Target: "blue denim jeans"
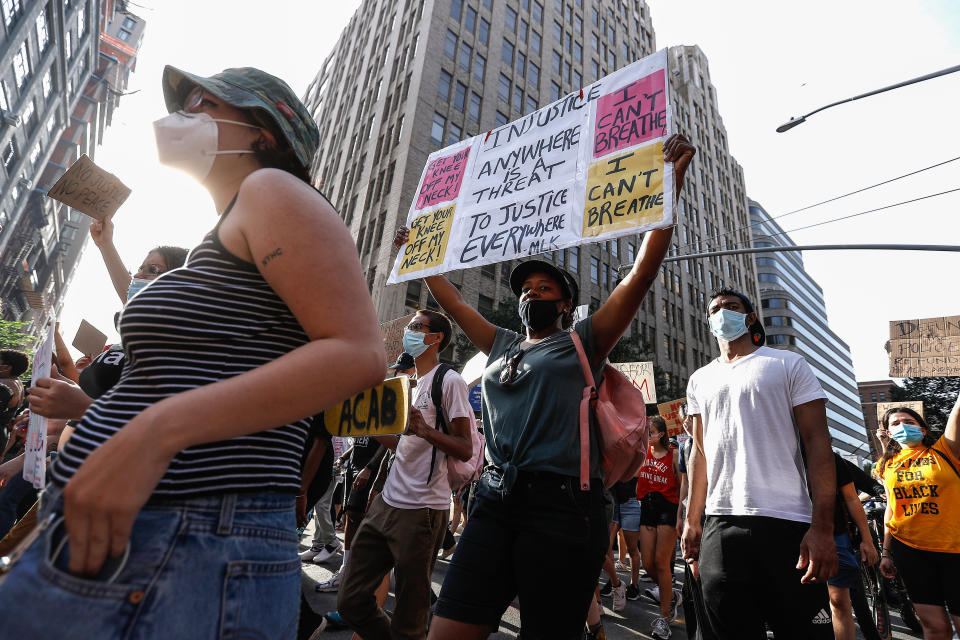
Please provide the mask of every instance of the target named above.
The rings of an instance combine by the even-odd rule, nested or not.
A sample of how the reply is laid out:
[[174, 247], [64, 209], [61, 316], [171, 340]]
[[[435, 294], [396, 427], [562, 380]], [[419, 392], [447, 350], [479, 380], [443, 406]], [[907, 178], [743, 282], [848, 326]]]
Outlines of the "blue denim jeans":
[[126, 557], [110, 559], [96, 578], [77, 577], [68, 572], [69, 544], [61, 518], [62, 502], [55, 496], [43, 502], [39, 522], [55, 519], [0, 582], [0, 613], [4, 637], [19, 638], [63, 637], [90, 638], [198, 638], [293, 639], [297, 630], [301, 565], [298, 555], [293, 496], [274, 494], [231, 494], [194, 499], [151, 501], [136, 518]]

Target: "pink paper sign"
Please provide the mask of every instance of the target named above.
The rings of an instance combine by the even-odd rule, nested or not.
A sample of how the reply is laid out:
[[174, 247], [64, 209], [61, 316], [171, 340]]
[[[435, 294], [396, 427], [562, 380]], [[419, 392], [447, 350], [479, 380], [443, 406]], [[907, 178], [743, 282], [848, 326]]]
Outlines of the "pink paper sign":
[[421, 187], [418, 195], [416, 208], [419, 209], [455, 199], [459, 193], [465, 172], [470, 151], [470, 146], [459, 152], [433, 160], [426, 168]]
[[653, 73], [599, 98], [597, 103], [593, 150], [593, 157], [597, 158], [665, 135], [667, 121], [665, 87], [665, 75], [663, 70], [658, 70]]

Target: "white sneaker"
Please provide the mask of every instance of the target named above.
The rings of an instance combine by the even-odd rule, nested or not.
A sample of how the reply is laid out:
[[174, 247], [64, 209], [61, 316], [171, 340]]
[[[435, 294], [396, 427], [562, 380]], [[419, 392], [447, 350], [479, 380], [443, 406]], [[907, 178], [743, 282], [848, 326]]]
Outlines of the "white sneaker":
[[652, 638], [659, 640], [666, 640], [670, 638], [672, 634], [669, 624], [666, 618], [659, 616], [655, 617], [652, 625], [651, 634]]
[[321, 553], [322, 549], [313, 549], [312, 547], [304, 551], [299, 554], [299, 558], [304, 562], [309, 562], [313, 560], [317, 555]]
[[341, 573], [339, 572], [333, 574], [329, 580], [315, 585], [315, 591], [320, 592], [334, 592], [338, 591], [341, 583]]
[[313, 559], [313, 563], [323, 563], [342, 551], [343, 547], [341, 542], [338, 539], [333, 543], [325, 545], [316, 555]]
[[615, 569], [618, 571], [627, 571], [629, 570], [629, 566], [619, 560], [618, 559], [615, 563]]
[[612, 610], [615, 612], [619, 612], [624, 610], [626, 606], [626, 583], [622, 580], [619, 586], [612, 589]]

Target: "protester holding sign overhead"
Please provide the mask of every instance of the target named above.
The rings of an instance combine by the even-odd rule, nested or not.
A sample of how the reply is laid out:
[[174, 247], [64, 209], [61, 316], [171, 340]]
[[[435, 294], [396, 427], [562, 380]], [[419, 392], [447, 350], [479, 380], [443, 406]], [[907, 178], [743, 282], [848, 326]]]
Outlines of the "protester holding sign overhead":
[[890, 579], [899, 572], [921, 622], [925, 640], [950, 639], [955, 631], [960, 632], [960, 487], [960, 396], [948, 417], [945, 431], [939, 437], [928, 429], [923, 418], [909, 407], [894, 407], [887, 411], [882, 421], [883, 427], [901, 448], [895, 455], [886, 453], [877, 466], [888, 495], [885, 533], [880, 565], [881, 572]]
[[[205, 78], [167, 67], [162, 80], [169, 115], [154, 124], [161, 162], [183, 169], [209, 191], [219, 220], [182, 268], [164, 273], [127, 303], [119, 327], [130, 362], [119, 382], [91, 406], [51, 469], [52, 483], [39, 519], [48, 526], [0, 584], [0, 611], [5, 634], [14, 637], [225, 637], [242, 635], [277, 638], [295, 637], [300, 580], [294, 502], [300, 487], [300, 463], [310, 416], [382, 381], [384, 354], [379, 327], [350, 234], [330, 204], [307, 183], [307, 168], [317, 149], [319, 132], [309, 113], [285, 82], [254, 68], [230, 69]], [[43, 601], [44, 615], [21, 615], [24, 602]]]
[[[577, 489], [580, 466], [579, 409], [584, 383], [577, 352], [569, 333], [578, 296], [578, 285], [571, 275], [547, 262], [534, 260], [520, 263], [509, 278], [526, 332], [523, 336], [491, 324], [462, 298], [457, 288], [442, 275], [425, 278], [434, 298], [457, 322], [474, 345], [489, 356], [483, 378], [483, 420], [490, 467], [480, 480], [476, 502], [447, 572], [430, 632], [430, 638], [481, 639], [496, 629], [507, 606], [519, 594], [523, 632], [535, 638], [580, 638], [608, 542], [607, 523], [604, 512], [599, 454], [594, 435], [590, 455], [591, 488], [585, 492]], [[672, 235], [672, 228], [648, 232], [632, 270], [594, 315], [574, 324], [598, 378], [604, 359], [628, 328], [658, 272]], [[673, 164], [678, 189], [695, 150], [683, 136], [673, 135], [664, 142], [664, 159]], [[565, 562], [529, 563], [521, 559], [540, 557], [565, 558]], [[406, 242], [407, 230], [401, 229], [395, 241], [398, 248]], [[545, 590], [544, 584], [564, 587]]]

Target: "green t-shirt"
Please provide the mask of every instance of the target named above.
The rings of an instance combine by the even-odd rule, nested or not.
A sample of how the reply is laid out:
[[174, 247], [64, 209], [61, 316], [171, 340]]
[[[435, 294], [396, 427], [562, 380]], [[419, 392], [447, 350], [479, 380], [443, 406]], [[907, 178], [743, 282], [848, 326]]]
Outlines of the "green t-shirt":
[[[586, 384], [575, 347], [568, 332], [559, 332], [527, 348], [520, 359], [515, 380], [506, 384], [500, 382], [501, 373], [526, 336], [498, 327], [482, 379], [482, 411], [487, 450], [491, 462], [502, 468], [508, 464], [525, 471], [545, 471], [579, 477], [580, 463], [579, 408]], [[581, 339], [589, 360], [594, 361], [592, 318], [588, 317], [574, 326]], [[591, 478], [602, 477], [595, 428], [590, 428], [590, 460]], [[594, 380], [599, 384], [603, 360], [593, 368]]]

